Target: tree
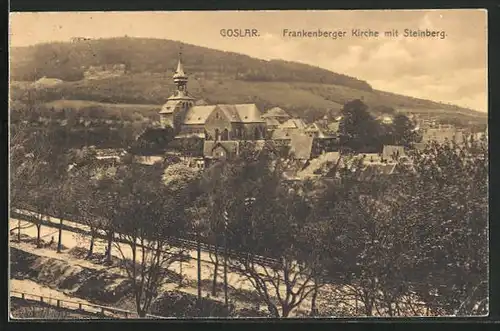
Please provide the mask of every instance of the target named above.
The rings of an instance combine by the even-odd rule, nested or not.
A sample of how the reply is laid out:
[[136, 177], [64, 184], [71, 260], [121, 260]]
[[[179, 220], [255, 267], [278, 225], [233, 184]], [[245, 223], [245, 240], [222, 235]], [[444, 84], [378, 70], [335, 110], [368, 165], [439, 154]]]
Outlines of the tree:
[[[156, 178], [151, 177], [146, 169], [135, 167], [133, 163], [120, 175], [121, 181], [120, 186], [121, 202], [117, 208], [120, 220], [115, 224], [115, 229], [120, 242], [114, 242], [122, 258], [122, 265], [132, 283], [132, 288], [135, 298], [137, 311], [140, 317], [145, 317], [150, 307], [152, 300], [158, 295], [158, 291], [168, 279], [168, 268], [176, 261], [180, 260], [183, 255], [183, 250], [179, 250], [169, 244], [169, 238], [182, 235], [188, 228], [184, 205], [186, 201], [184, 192], [175, 191], [168, 188], [163, 188]], [[126, 243], [131, 251], [131, 258], [126, 252], [122, 243]], [[141, 181], [136, 180], [141, 177]]]
[[229, 174], [225, 173], [228, 169], [224, 163], [217, 163], [206, 170], [200, 180], [200, 186], [202, 193], [196, 201], [195, 206], [199, 218], [204, 220], [206, 232], [205, 237], [209, 244], [213, 245], [214, 250], [209, 252], [209, 256], [214, 265], [212, 283], [212, 287], [211, 296], [217, 296], [218, 279], [220, 264], [220, 252], [223, 245], [224, 235], [224, 227], [223, 216], [225, 207], [224, 202], [229, 198], [231, 194], [225, 186], [224, 178]]
[[341, 173], [341, 178], [321, 196], [315, 208], [316, 218], [325, 222], [323, 244], [332, 260], [322, 262], [327, 269], [328, 281], [335, 285], [333, 289], [337, 296], [346, 302], [352, 298], [361, 303], [365, 315], [393, 316], [459, 314], [476, 314], [486, 312], [487, 302], [486, 272], [487, 260], [486, 246], [487, 196], [487, 148], [484, 141], [460, 146], [452, 144], [432, 144], [422, 151], [414, 151], [410, 154], [413, 164], [399, 163], [397, 173], [390, 176], [376, 175], [368, 178], [362, 175], [362, 164]]
[[[302, 228], [306, 222], [310, 209], [305, 197], [291, 190], [281, 179], [282, 167], [278, 159], [266, 153], [258, 153], [242, 159], [220, 165], [224, 170], [220, 172], [226, 194], [219, 204], [227, 213], [227, 245], [233, 252], [228, 261], [231, 267], [237, 270], [250, 282], [260, 298], [267, 306], [270, 313], [276, 317], [286, 317], [306, 299], [314, 290], [312, 271], [308, 264], [303, 262], [308, 251], [296, 244]], [[268, 263], [263, 263], [262, 256], [268, 257]]]
[[339, 128], [340, 142], [341, 146], [346, 147], [359, 152], [366, 152], [371, 151], [380, 147], [378, 142], [379, 130], [378, 124], [368, 111], [368, 107], [361, 100], [357, 99], [345, 104], [342, 110], [342, 119]]
[[[190, 221], [191, 227], [195, 234], [197, 245], [197, 262], [198, 270], [197, 274], [198, 300], [201, 301], [201, 242], [202, 238], [206, 233], [206, 209], [204, 205], [200, 203], [199, 196], [201, 193], [199, 186], [200, 172], [194, 168], [188, 166], [178, 160], [170, 158], [163, 163], [167, 166], [164, 170], [162, 177], [163, 184], [172, 192], [185, 192], [187, 195], [187, 201], [194, 201], [186, 207]], [[182, 273], [180, 282], [182, 282]], [[182, 267], [182, 259], [180, 262]]]
[[398, 114], [394, 116], [392, 126], [392, 145], [401, 145], [406, 147], [410, 147], [413, 142], [418, 142], [419, 137], [415, 129], [415, 125], [406, 115], [402, 114]]
[[99, 204], [100, 194], [98, 188], [99, 180], [104, 173], [114, 173], [117, 169], [114, 167], [104, 168], [100, 161], [96, 159], [93, 152], [85, 149], [77, 151], [75, 161], [70, 170], [68, 178], [70, 190], [68, 199], [74, 201], [73, 207], [70, 213], [90, 229], [90, 243], [87, 258], [91, 258], [93, 254], [95, 240], [99, 232], [101, 225], [105, 223]]
[[484, 314], [487, 310], [487, 266], [488, 262], [487, 245], [488, 196], [488, 149], [486, 141], [473, 141], [463, 145], [430, 143], [422, 152], [415, 151], [411, 154], [414, 161], [415, 174], [406, 185], [409, 197], [405, 209], [405, 218], [416, 220], [412, 230], [420, 235], [413, 238], [416, 247], [415, 254], [415, 269], [410, 279], [417, 284], [415, 292], [436, 311], [447, 314], [465, 315]]

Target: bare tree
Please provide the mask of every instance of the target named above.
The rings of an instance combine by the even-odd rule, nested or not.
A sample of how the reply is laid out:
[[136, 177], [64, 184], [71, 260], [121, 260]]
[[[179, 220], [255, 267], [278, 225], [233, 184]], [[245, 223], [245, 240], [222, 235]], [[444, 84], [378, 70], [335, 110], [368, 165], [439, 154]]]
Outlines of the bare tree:
[[[129, 164], [119, 175], [117, 188], [120, 193], [120, 203], [114, 207], [117, 212], [114, 227], [119, 241], [114, 243], [122, 259], [122, 265], [132, 283], [132, 287], [139, 316], [144, 317], [147, 313], [153, 300], [158, 294], [159, 289], [169, 280], [169, 269], [174, 262], [181, 260], [185, 253], [184, 250], [171, 246], [170, 238], [181, 234], [191, 227], [187, 224], [186, 211], [183, 205], [187, 203], [184, 193], [184, 187], [177, 190], [173, 190], [162, 185], [160, 181], [149, 172], [136, 164]], [[126, 246], [130, 249], [130, 254], [127, 254]], [[136, 180], [141, 177], [141, 181]]]

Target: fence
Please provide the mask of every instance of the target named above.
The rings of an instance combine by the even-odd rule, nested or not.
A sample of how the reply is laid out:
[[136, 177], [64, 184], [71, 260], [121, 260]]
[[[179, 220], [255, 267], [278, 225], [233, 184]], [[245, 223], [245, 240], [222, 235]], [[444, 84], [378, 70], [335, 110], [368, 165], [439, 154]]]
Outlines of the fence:
[[[139, 318], [137, 312], [130, 311], [117, 308], [73, 301], [37, 295], [25, 292], [16, 291], [10, 290], [10, 296], [24, 300], [38, 302], [58, 308], [66, 309], [78, 312], [83, 312], [103, 317], [114, 318]], [[146, 318], [157, 319], [166, 319], [164, 317], [148, 314], [147, 313]]]

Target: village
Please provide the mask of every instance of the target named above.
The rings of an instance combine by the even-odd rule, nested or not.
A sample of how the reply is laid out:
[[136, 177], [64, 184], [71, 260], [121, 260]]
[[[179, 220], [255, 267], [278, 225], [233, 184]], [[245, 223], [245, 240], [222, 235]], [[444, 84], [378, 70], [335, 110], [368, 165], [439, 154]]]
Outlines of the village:
[[[180, 53], [178, 63], [173, 78], [176, 89], [159, 111], [160, 120], [157, 127], [174, 129], [175, 135], [174, 139], [179, 143], [193, 139], [203, 141], [193, 150], [169, 151], [167, 147], [164, 154], [142, 156], [136, 155], [137, 162], [146, 165], [151, 165], [163, 161], [166, 156], [173, 155], [180, 157], [185, 165], [199, 170], [207, 168], [216, 160], [233, 158], [237, 156], [241, 145], [252, 141], [253, 148], [262, 149], [266, 142], [271, 142], [276, 146], [285, 147], [286, 152], [282, 156], [295, 162], [284, 174], [289, 180], [302, 180], [323, 177], [328, 173], [327, 166], [339, 161], [341, 153], [340, 130], [342, 114], [334, 117], [327, 115], [313, 123], [306, 123], [304, 119], [292, 116], [285, 110], [277, 106], [262, 112], [255, 104], [222, 104], [210, 105], [203, 100], [195, 100], [188, 91], [188, 76], [185, 72]], [[461, 144], [470, 139], [480, 140], [487, 138], [487, 131], [474, 133], [462, 128], [458, 128], [451, 124], [442, 124], [432, 117], [412, 114], [411, 109], [401, 109], [407, 116], [412, 126], [410, 129], [415, 133], [415, 140], [410, 147], [421, 151], [431, 141], [439, 144], [450, 143]], [[409, 145], [382, 145], [376, 150], [353, 154], [350, 160], [363, 159], [364, 169], [388, 175], [394, 173], [398, 162], [411, 162], [407, 156]], [[127, 153], [125, 149], [94, 149], [98, 159], [119, 160]], [[382, 125], [392, 125], [397, 111], [379, 115], [374, 120]], [[341, 164], [347, 166], [349, 164], [342, 160]]]

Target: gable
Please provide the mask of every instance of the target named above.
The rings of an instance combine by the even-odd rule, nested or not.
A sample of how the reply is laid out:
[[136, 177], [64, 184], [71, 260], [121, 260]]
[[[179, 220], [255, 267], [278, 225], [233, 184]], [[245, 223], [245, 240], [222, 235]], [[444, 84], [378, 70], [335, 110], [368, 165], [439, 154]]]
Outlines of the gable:
[[213, 109], [207, 117], [205, 122], [221, 122], [219, 121], [228, 122], [233, 122], [235, 117], [226, 107], [220, 107], [220, 105], [210, 106], [214, 108]]
[[[217, 142], [213, 141], [204, 141], [203, 151], [203, 155], [210, 158], [213, 157], [217, 158], [218, 157], [238, 154], [238, 146], [239, 148], [238, 142], [234, 141], [221, 141]], [[223, 155], [220, 155], [222, 151]]]
[[307, 126], [306, 125], [301, 119], [290, 119], [288, 120], [282, 124], [281, 124], [279, 128], [286, 129], [303, 129]]

